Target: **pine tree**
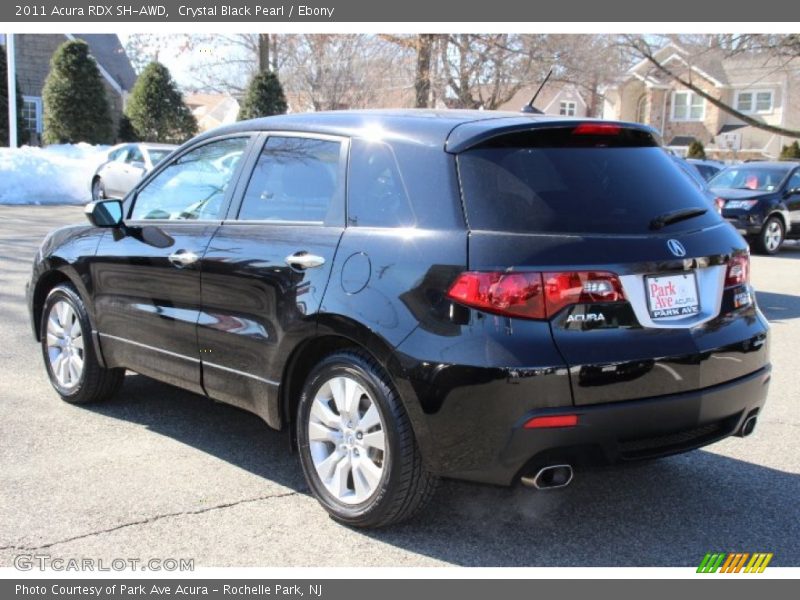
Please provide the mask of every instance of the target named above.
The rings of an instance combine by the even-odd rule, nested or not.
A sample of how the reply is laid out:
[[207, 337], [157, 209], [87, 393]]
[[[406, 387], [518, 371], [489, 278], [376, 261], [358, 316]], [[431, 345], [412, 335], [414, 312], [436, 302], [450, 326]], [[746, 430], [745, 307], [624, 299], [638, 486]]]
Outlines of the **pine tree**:
[[[7, 63], [5, 47], [0, 45], [0, 146], [9, 146], [8, 94]], [[24, 121], [22, 118], [22, 108], [23, 100], [19, 85], [17, 81], [16, 92], [17, 124], [17, 144], [23, 144], [28, 141], [28, 137]]]
[[152, 62], [142, 71], [134, 86], [125, 112], [136, 134], [141, 140], [150, 142], [181, 143], [197, 133], [197, 123], [195, 117], [184, 103], [182, 96], [168, 69], [162, 63]]
[[800, 159], [800, 144], [795, 140], [792, 144], [783, 146], [780, 156], [780, 160], [795, 160]]
[[261, 71], [254, 76], [248, 86], [238, 114], [238, 120], [244, 120], [286, 113], [288, 107], [280, 81], [275, 73], [268, 71]]
[[120, 119], [117, 136], [117, 143], [127, 143], [140, 141], [138, 136], [128, 116], [123, 114]]
[[44, 128], [43, 137], [44, 143], [69, 143], [86, 142], [94, 144], [111, 143], [114, 138], [113, 125], [111, 111], [102, 77], [95, 61], [90, 55], [88, 44], [82, 40], [66, 41], [56, 50], [51, 60], [50, 70], [43, 89]]
[[690, 145], [686, 157], [689, 158], [702, 159], [706, 159], [705, 151], [702, 142], [698, 140], [693, 140]]

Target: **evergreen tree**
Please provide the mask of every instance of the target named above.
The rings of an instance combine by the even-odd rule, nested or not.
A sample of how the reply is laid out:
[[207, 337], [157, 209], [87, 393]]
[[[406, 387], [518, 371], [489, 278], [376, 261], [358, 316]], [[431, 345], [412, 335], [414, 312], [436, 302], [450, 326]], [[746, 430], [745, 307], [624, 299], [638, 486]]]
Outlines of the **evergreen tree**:
[[697, 140], [693, 140], [690, 145], [686, 156], [687, 158], [704, 159], [706, 158], [704, 147], [701, 141]]
[[[9, 146], [8, 92], [8, 87], [6, 51], [4, 46], [0, 46], [0, 146]], [[24, 121], [22, 118], [22, 110], [23, 98], [17, 81], [16, 92], [17, 126], [17, 144], [23, 144], [28, 141], [28, 137]]]
[[117, 142], [120, 143], [135, 142], [140, 141], [138, 136], [128, 116], [123, 114], [120, 119], [117, 136]]
[[783, 146], [780, 156], [780, 160], [795, 160], [800, 159], [800, 145], [797, 140], [793, 142], [793, 143], [789, 145]]
[[69, 143], [86, 142], [94, 144], [103, 144], [112, 142], [114, 138], [113, 125], [111, 111], [102, 77], [95, 61], [90, 55], [88, 44], [82, 40], [66, 41], [56, 51], [51, 60], [50, 71], [46, 79], [43, 91], [44, 125], [43, 139], [44, 143]]
[[238, 120], [243, 120], [286, 113], [288, 107], [280, 81], [275, 73], [268, 71], [261, 71], [254, 76], [249, 84], [239, 110]]
[[135, 84], [128, 102], [126, 113], [139, 139], [149, 142], [180, 143], [196, 134], [197, 124], [195, 117], [184, 103], [182, 96], [168, 69], [162, 63], [152, 62], [142, 71]]

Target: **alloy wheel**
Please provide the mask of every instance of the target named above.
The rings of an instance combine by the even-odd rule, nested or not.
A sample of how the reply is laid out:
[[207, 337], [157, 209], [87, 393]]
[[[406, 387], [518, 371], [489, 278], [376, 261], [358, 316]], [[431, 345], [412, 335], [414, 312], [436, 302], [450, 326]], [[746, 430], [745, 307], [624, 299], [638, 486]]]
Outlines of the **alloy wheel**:
[[770, 253], [776, 251], [782, 243], [783, 235], [782, 229], [780, 223], [773, 219], [768, 224], [764, 236], [764, 244], [766, 248]]
[[378, 405], [365, 388], [353, 378], [345, 376], [336, 376], [326, 381], [316, 393], [309, 413], [308, 426], [309, 450], [314, 467], [321, 481], [329, 493], [344, 504], [360, 504], [370, 499], [376, 492], [383, 478], [388, 452], [384, 422]]
[[84, 336], [78, 316], [72, 306], [66, 300], [60, 300], [53, 304], [48, 315], [46, 331], [47, 353], [52, 373], [60, 386], [66, 389], [74, 389], [80, 382], [84, 367]]

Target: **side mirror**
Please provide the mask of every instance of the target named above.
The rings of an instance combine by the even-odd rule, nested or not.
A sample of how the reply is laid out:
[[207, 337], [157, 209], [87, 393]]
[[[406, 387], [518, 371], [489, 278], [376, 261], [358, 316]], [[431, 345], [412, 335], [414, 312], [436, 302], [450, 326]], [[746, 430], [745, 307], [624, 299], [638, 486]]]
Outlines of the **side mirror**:
[[144, 162], [140, 161], [135, 161], [130, 163], [130, 165], [134, 168], [142, 170], [145, 170], [146, 166]]
[[96, 227], [105, 228], [114, 228], [122, 226], [123, 214], [123, 209], [121, 200], [100, 200], [91, 202], [85, 206], [85, 214], [89, 222]]

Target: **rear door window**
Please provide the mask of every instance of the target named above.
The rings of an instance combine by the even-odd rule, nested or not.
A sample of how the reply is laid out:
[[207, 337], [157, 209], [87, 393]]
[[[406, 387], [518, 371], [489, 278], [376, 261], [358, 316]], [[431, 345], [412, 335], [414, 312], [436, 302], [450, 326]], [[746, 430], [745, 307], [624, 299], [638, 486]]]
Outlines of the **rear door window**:
[[[663, 214], [688, 208], [710, 208], [705, 198], [649, 133], [641, 130], [587, 129], [587, 133], [578, 133], [579, 128], [568, 127], [510, 134], [491, 139], [482, 145], [459, 154], [458, 165], [467, 219], [471, 229], [514, 232], [583, 234], [639, 234], [648, 232], [653, 219]], [[665, 232], [694, 229], [718, 223], [720, 218], [710, 210], [705, 215], [667, 225]]]
[[238, 219], [293, 223], [324, 223], [330, 210], [335, 210], [334, 199], [340, 191], [340, 161], [341, 143], [337, 141], [299, 137], [271, 136], [266, 143], [256, 164], [243, 199]]

